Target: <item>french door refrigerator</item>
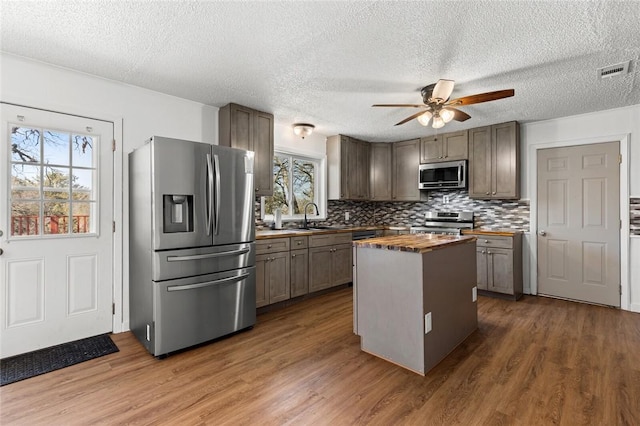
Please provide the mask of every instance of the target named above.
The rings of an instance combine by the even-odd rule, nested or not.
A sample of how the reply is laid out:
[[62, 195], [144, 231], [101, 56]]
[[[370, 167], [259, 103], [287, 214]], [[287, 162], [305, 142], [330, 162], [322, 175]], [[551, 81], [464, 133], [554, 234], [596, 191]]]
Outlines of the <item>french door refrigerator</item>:
[[255, 282], [255, 242], [253, 179], [254, 152], [200, 143], [155, 136], [129, 154], [129, 265], [130, 329], [153, 356], [160, 356], [254, 326], [256, 319]]

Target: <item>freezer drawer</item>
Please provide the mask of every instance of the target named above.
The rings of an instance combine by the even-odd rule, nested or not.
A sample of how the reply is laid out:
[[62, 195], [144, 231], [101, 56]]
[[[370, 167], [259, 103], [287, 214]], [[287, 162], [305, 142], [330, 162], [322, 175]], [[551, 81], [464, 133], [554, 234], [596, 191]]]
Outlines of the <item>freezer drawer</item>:
[[188, 249], [158, 251], [154, 252], [153, 281], [160, 281], [188, 277], [253, 266], [255, 265], [255, 243], [240, 243], [227, 245]]
[[154, 320], [151, 346], [153, 355], [159, 356], [217, 338], [254, 325], [256, 321], [255, 267], [235, 270], [183, 279], [154, 282]]

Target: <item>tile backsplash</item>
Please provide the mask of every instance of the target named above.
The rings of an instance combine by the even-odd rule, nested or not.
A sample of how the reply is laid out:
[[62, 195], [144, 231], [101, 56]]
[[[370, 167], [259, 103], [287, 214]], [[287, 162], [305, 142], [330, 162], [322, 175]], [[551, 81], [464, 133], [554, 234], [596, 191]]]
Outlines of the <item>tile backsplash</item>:
[[[368, 202], [346, 201], [328, 201], [328, 218], [325, 224], [334, 225], [350, 224], [357, 225], [374, 223], [387, 225], [410, 226], [419, 226], [423, 224], [425, 211], [474, 211], [474, 227], [507, 228], [521, 230], [525, 232], [529, 231], [529, 202], [525, 200], [478, 200], [470, 199], [466, 190], [450, 191], [430, 191], [428, 201], [410, 202]], [[345, 212], [349, 212], [350, 220], [345, 222]], [[448, 197], [448, 203], [443, 202], [444, 196]]]
[[[440, 211], [474, 211], [474, 227], [518, 229], [524, 232], [529, 232], [529, 224], [530, 206], [528, 200], [480, 200], [470, 199], [466, 190], [458, 191], [431, 191], [427, 201], [411, 202], [334, 201], [328, 200], [328, 217], [322, 224], [331, 226], [340, 225], [365, 225], [372, 224], [406, 226], [421, 225], [424, 221], [424, 213], [429, 210]], [[640, 197], [631, 197], [629, 201], [630, 211], [630, 234], [640, 236]], [[260, 199], [256, 198], [256, 225], [269, 225], [260, 220]], [[443, 196], [448, 196], [448, 203], [443, 203]], [[349, 212], [349, 220], [345, 221], [345, 212]], [[297, 226], [297, 224], [285, 224], [285, 226]]]
[[630, 197], [630, 234], [640, 236], [640, 197]]

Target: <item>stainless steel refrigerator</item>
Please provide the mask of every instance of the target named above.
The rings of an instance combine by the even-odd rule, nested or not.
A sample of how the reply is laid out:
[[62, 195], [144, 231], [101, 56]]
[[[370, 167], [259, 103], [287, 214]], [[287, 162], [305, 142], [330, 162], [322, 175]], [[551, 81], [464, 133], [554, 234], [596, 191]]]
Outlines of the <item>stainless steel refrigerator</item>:
[[151, 354], [160, 356], [253, 326], [256, 320], [255, 281], [255, 242], [253, 179], [254, 152], [200, 143], [154, 136], [143, 146], [129, 154], [129, 262], [130, 329]]

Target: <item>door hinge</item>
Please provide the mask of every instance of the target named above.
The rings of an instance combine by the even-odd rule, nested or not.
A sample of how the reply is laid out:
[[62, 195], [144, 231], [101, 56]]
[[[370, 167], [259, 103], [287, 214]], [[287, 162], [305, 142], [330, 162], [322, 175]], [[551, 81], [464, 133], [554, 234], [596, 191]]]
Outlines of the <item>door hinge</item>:
[[115, 315], [116, 311], [116, 308], [115, 303], [112, 303], [112, 315]]
[[622, 295], [622, 287], [623, 286], [619, 285], [619, 294]]
[[619, 154], [619, 164], [622, 164], [622, 156], [623, 155]]
[[116, 228], [116, 223], [114, 220], [112, 223], [112, 232], [114, 232], [115, 234]]
[[115, 152], [116, 150], [116, 141], [114, 138], [112, 141], [112, 151]]

